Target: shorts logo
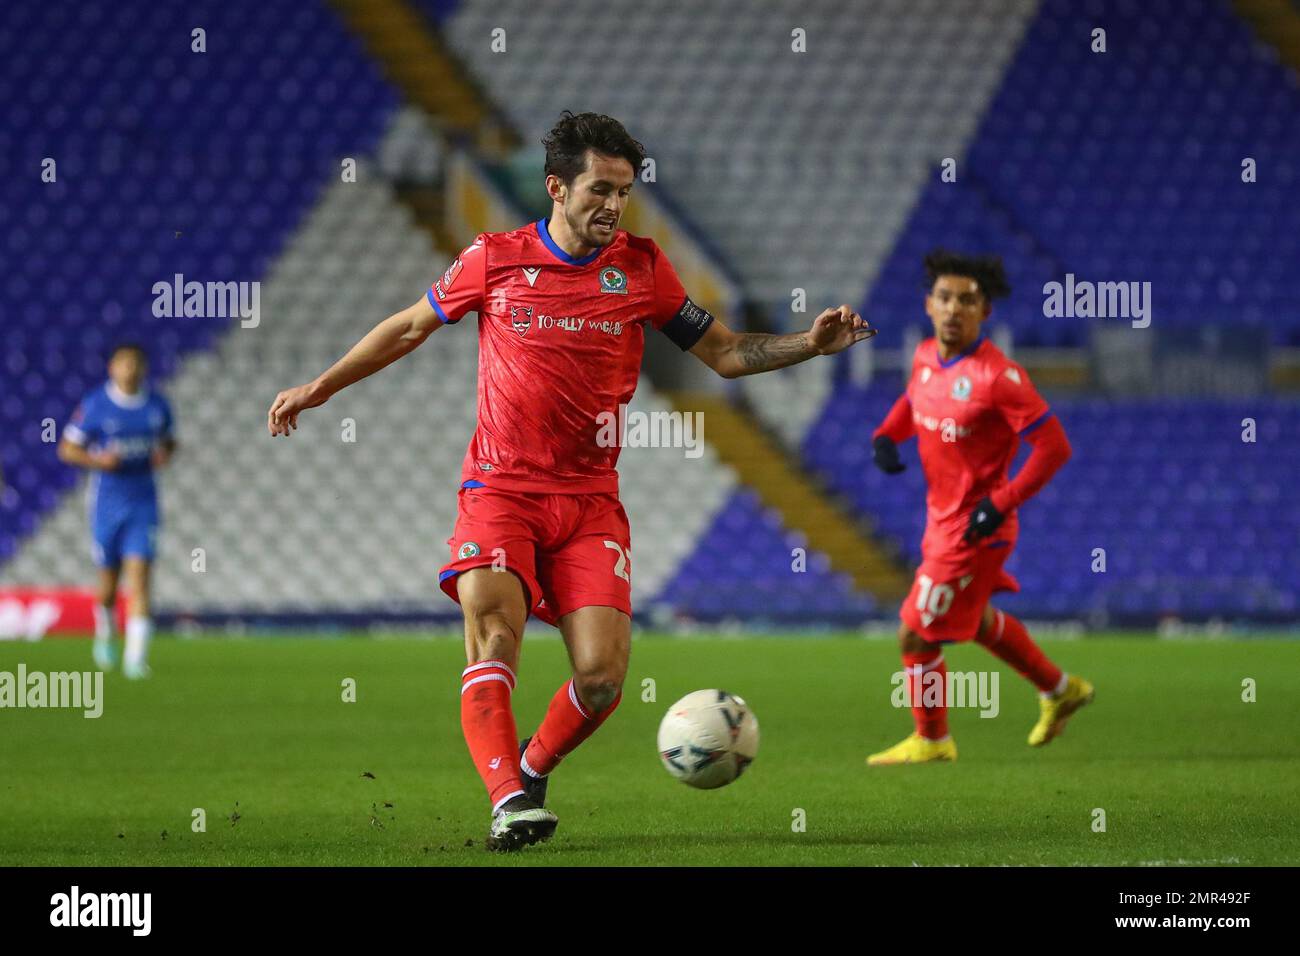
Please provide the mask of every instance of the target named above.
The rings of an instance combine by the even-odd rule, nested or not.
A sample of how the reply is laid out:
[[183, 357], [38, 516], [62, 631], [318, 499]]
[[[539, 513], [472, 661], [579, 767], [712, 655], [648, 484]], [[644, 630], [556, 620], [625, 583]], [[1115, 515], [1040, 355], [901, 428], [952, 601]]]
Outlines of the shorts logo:
[[957, 378], [953, 385], [951, 393], [951, 398], [957, 400], [964, 401], [968, 401], [970, 397], [972, 386], [971, 380], [964, 375]]
[[466, 542], [460, 546], [458, 553], [458, 559], [462, 560], [480, 555], [480, 548], [475, 542]]
[[523, 307], [510, 305], [511, 320], [514, 329], [521, 337], [525, 335], [531, 326], [532, 322], [532, 307]]
[[626, 274], [620, 269], [610, 266], [602, 269], [599, 275], [600, 291], [606, 293], [627, 294], [628, 290]]

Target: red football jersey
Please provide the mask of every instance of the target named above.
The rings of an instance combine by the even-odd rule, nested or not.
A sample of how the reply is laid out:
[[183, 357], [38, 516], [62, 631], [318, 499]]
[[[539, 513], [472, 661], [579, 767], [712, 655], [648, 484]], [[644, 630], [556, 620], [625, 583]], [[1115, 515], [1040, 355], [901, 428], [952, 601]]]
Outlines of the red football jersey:
[[713, 320], [707, 312], [691, 303], [671, 263], [652, 240], [618, 231], [612, 243], [580, 259], [569, 256], [551, 239], [545, 219], [506, 233], [484, 233], [465, 249], [426, 294], [443, 323], [454, 324], [471, 311], [479, 314], [477, 427], [464, 459], [461, 479], [507, 490], [542, 493], [617, 493], [618, 443], [606, 440], [617, 431], [619, 406], [632, 398], [640, 371], [646, 323], [664, 331], [684, 350], [690, 348]]
[[[980, 499], [1008, 483], [1008, 471], [1019, 445], [1019, 437], [1036, 427], [1051, 414], [1023, 368], [1006, 357], [993, 343], [981, 335], [966, 351], [946, 361], [939, 358], [937, 341], [931, 337], [920, 344], [914, 355], [911, 375], [906, 391], [918, 440], [918, 449], [927, 484], [927, 526], [921, 549], [927, 559], [970, 550], [963, 540], [972, 510]], [[1014, 542], [1019, 528], [1015, 511], [1010, 512], [992, 540]]]

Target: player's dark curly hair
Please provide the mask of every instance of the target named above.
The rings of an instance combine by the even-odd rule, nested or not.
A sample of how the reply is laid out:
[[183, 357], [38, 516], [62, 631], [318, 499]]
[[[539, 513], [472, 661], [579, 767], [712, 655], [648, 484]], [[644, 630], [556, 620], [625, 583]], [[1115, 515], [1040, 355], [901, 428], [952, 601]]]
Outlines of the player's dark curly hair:
[[639, 172], [645, 156], [645, 150], [642, 144], [630, 136], [620, 121], [606, 115], [589, 112], [575, 114], [566, 109], [556, 124], [542, 141], [546, 150], [545, 171], [547, 175], [555, 175], [567, 184], [586, 169], [586, 151], [590, 149], [605, 155], [624, 158], [632, 165], [634, 173]]
[[927, 291], [932, 289], [937, 278], [942, 275], [956, 275], [974, 279], [987, 300], [992, 300], [1009, 296], [1011, 292], [1001, 257], [996, 255], [982, 256], [972, 256], [937, 248], [926, 255], [924, 262], [927, 279]]

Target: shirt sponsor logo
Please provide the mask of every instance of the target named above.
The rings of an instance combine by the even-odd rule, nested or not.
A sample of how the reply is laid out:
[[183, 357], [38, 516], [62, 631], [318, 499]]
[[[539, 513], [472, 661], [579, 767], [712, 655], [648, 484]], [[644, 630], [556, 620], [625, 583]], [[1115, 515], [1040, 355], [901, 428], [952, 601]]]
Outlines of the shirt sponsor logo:
[[538, 328], [543, 329], [558, 328], [568, 332], [581, 332], [585, 330], [590, 333], [599, 332], [615, 336], [622, 336], [623, 324], [616, 320], [612, 321], [608, 320], [597, 322], [574, 316], [565, 316], [557, 317], [544, 313], [538, 315]]
[[970, 399], [972, 384], [968, 376], [962, 375], [955, 380], [951, 392], [951, 398], [955, 400], [966, 401]]
[[939, 431], [943, 440], [949, 442], [969, 436], [972, 432], [970, 427], [958, 424], [955, 419], [949, 418], [939, 419], [932, 416], [924, 415], [919, 412], [914, 412], [913, 418], [916, 425], [929, 431]]
[[628, 294], [628, 284], [626, 274], [621, 270], [615, 267], [607, 266], [600, 271], [599, 275], [600, 289], [601, 293]]
[[525, 335], [531, 327], [533, 310], [531, 306], [514, 306], [510, 306], [511, 320], [513, 328], [521, 337]]
[[156, 444], [155, 439], [151, 436], [129, 436], [121, 438], [115, 438], [105, 443], [106, 450], [114, 452], [124, 460], [141, 460], [149, 458]]

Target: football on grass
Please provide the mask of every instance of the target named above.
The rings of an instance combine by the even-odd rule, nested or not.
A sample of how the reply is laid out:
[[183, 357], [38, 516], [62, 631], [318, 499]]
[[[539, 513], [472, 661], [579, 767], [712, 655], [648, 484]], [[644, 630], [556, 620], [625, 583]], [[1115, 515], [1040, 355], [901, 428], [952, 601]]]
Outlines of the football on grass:
[[722, 690], [711, 689], [692, 692], [671, 705], [658, 730], [658, 748], [662, 762], [670, 774], [690, 786], [700, 789], [715, 789], [733, 782], [755, 758], [759, 741], [759, 730], [756, 718], [742, 698]]

